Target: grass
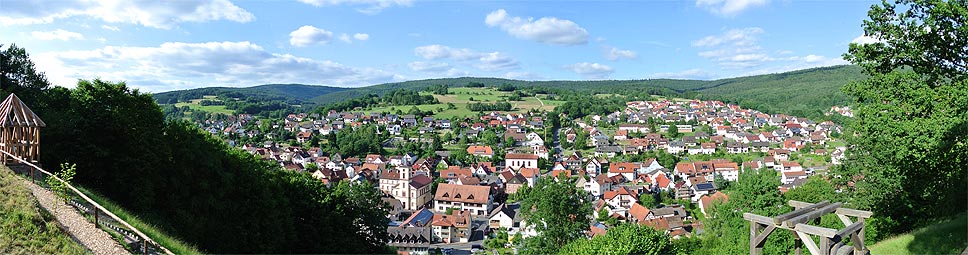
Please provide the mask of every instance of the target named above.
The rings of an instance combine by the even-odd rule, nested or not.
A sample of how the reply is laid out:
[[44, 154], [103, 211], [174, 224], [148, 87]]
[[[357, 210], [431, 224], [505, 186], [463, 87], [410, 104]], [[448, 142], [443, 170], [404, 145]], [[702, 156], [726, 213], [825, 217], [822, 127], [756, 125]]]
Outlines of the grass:
[[191, 110], [196, 111], [200, 111], [216, 113], [220, 113], [228, 115], [233, 115], [233, 111], [228, 109], [227, 109], [225, 105], [211, 105], [203, 106], [198, 103], [202, 100], [208, 100], [221, 101], [214, 96], [203, 96], [203, 99], [196, 99], [189, 102], [180, 102], [175, 104], [176, 107], [188, 106]]
[[[477, 113], [467, 109], [467, 105], [471, 103], [494, 103], [504, 101], [510, 93], [498, 91], [493, 88], [472, 88], [460, 87], [448, 89], [453, 94], [443, 95], [432, 95], [441, 103], [437, 104], [421, 105], [416, 106], [423, 111], [434, 111], [435, 118], [442, 119], [448, 119], [454, 117], [475, 117]], [[563, 105], [565, 101], [539, 99], [533, 96], [522, 97], [520, 101], [511, 101], [513, 108], [512, 113], [521, 113], [526, 112], [532, 109], [542, 109], [547, 111], [551, 111], [557, 106]], [[384, 107], [376, 107], [366, 110], [367, 113], [374, 112], [395, 112], [399, 110], [406, 112], [414, 106], [386, 106]], [[455, 105], [456, 109], [448, 109], [448, 103]], [[430, 93], [424, 92], [420, 94], [428, 95]], [[470, 100], [473, 97], [474, 101]]]
[[51, 214], [39, 206], [37, 201], [23, 183], [21, 178], [16, 177], [14, 173], [5, 167], [0, 167], [0, 254], [86, 254], [90, 253], [84, 247], [73, 240], [68, 233], [60, 229], [59, 225]]
[[962, 213], [956, 217], [904, 234], [881, 241], [869, 247], [872, 254], [960, 254], [968, 245], [968, 213]]
[[159, 228], [146, 222], [113, 202], [94, 192], [81, 187], [76, 187], [82, 192], [93, 200], [100, 204], [105, 208], [113, 213], [149, 237], [153, 240], [176, 254], [203, 254], [196, 247], [167, 234]]

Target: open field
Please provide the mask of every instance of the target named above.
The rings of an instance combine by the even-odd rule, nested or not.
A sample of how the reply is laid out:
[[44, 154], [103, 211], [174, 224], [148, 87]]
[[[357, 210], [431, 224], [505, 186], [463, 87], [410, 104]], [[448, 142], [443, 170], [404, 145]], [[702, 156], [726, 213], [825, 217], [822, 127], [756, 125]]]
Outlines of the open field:
[[189, 102], [180, 102], [175, 104], [176, 107], [188, 106], [191, 110], [196, 111], [200, 111], [216, 113], [220, 113], [229, 115], [233, 115], [233, 111], [228, 109], [223, 105], [213, 105], [203, 106], [199, 104], [200, 101], [205, 100], [211, 100], [220, 101], [220, 99], [217, 99], [216, 96], [204, 96], [203, 99], [196, 99]]
[[[454, 117], [465, 117], [477, 115], [476, 113], [467, 109], [467, 105], [471, 103], [494, 103], [504, 101], [510, 93], [498, 91], [493, 88], [470, 88], [461, 87], [448, 89], [453, 94], [443, 95], [432, 95], [440, 102], [439, 104], [421, 105], [415, 106], [422, 111], [434, 111], [435, 118], [444, 119], [448, 119]], [[550, 112], [554, 107], [562, 105], [566, 101], [548, 100], [540, 99], [531, 95], [530, 97], [522, 97], [520, 101], [510, 101], [514, 109], [509, 112], [525, 112], [532, 109], [542, 109]], [[392, 113], [398, 110], [406, 112], [413, 107], [409, 106], [392, 106], [376, 107], [365, 110], [366, 113], [375, 112], [388, 112]], [[454, 104], [457, 109], [448, 109], [448, 103]], [[420, 92], [423, 94], [430, 94], [425, 92]]]

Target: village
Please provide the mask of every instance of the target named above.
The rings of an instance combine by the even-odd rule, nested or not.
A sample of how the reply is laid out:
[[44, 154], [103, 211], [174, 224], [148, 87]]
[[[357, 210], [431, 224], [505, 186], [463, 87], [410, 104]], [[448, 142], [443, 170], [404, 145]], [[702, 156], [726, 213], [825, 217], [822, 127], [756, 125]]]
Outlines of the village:
[[[776, 170], [783, 186], [777, 187], [781, 192], [796, 188], [812, 175], [824, 173], [829, 166], [839, 164], [846, 148], [836, 139], [842, 128], [830, 121], [818, 122], [801, 117], [764, 113], [717, 101], [682, 100], [628, 101], [625, 109], [608, 114], [571, 119], [563, 115], [559, 129], [547, 122], [546, 112], [508, 113], [488, 112], [474, 118], [436, 119], [432, 116], [330, 111], [326, 114], [291, 114], [282, 120], [257, 119], [250, 115], [232, 116], [226, 120], [200, 123], [204, 129], [264, 160], [273, 161], [288, 170], [307, 173], [329, 185], [341, 181], [370, 183], [382, 192], [383, 198], [391, 207], [388, 244], [403, 252], [424, 253], [437, 249], [444, 251], [480, 251], [488, 237], [500, 236], [508, 238], [497, 243], [509, 249], [519, 240], [536, 234], [522, 218], [520, 204], [510, 199], [521, 187], [532, 186], [541, 179], [571, 182], [586, 193], [594, 211], [586, 232], [589, 237], [605, 234], [617, 221], [651, 226], [674, 237], [701, 235], [704, 228], [700, 220], [713, 204], [727, 201], [730, 197], [717, 189], [737, 180], [740, 172], [758, 169]], [[443, 150], [434, 151], [432, 155], [409, 152], [359, 155], [329, 154], [319, 147], [309, 146], [344, 130], [376, 124], [379, 134], [389, 138], [380, 146], [393, 147], [408, 143], [429, 143], [427, 137], [443, 137]], [[294, 139], [282, 143], [271, 133], [261, 133], [253, 127], [267, 124], [294, 134]], [[229, 137], [246, 137], [259, 143], [238, 143]], [[482, 139], [488, 132], [500, 138]]]

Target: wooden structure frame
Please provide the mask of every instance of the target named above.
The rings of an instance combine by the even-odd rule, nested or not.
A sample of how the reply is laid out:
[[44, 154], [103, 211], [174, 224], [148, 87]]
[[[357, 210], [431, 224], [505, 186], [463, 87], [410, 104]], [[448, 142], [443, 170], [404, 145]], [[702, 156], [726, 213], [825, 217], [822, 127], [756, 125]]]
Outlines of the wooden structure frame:
[[[852, 254], [857, 255], [870, 253], [864, 243], [864, 229], [865, 219], [871, 217], [873, 212], [843, 208], [841, 203], [832, 203], [825, 201], [814, 204], [800, 201], [790, 200], [788, 204], [796, 209], [794, 211], [774, 217], [768, 217], [745, 212], [743, 217], [750, 222], [750, 255], [760, 255], [767, 237], [777, 229], [785, 229], [791, 231], [796, 239], [795, 247], [797, 255], [801, 254], [801, 248], [805, 243], [810, 253], [816, 255], [830, 255], [834, 254], [841, 255]], [[844, 224], [845, 228], [838, 230], [810, 225], [806, 224], [810, 222], [818, 223], [821, 216], [829, 213], [835, 213]], [[848, 238], [853, 245], [845, 245], [842, 241]], [[814, 242], [811, 235], [819, 237], [819, 244]], [[852, 221], [851, 217], [855, 217], [857, 221]]]
[[[0, 150], [6, 151], [18, 157], [29, 161], [36, 162], [39, 160], [40, 129], [47, 125], [12, 92], [0, 105]], [[3, 162], [9, 161], [8, 157], [5, 153], [2, 157]]]

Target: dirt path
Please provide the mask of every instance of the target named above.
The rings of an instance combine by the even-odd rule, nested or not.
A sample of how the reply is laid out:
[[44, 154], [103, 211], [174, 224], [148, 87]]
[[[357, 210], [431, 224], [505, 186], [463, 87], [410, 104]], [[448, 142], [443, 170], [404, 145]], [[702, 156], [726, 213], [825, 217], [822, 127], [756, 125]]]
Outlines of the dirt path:
[[66, 228], [70, 235], [95, 254], [130, 254], [107, 233], [99, 229], [70, 206], [64, 203], [60, 200], [50, 191], [49, 191], [24, 179], [24, 183], [37, 199], [40, 205], [56, 217], [57, 221]]

